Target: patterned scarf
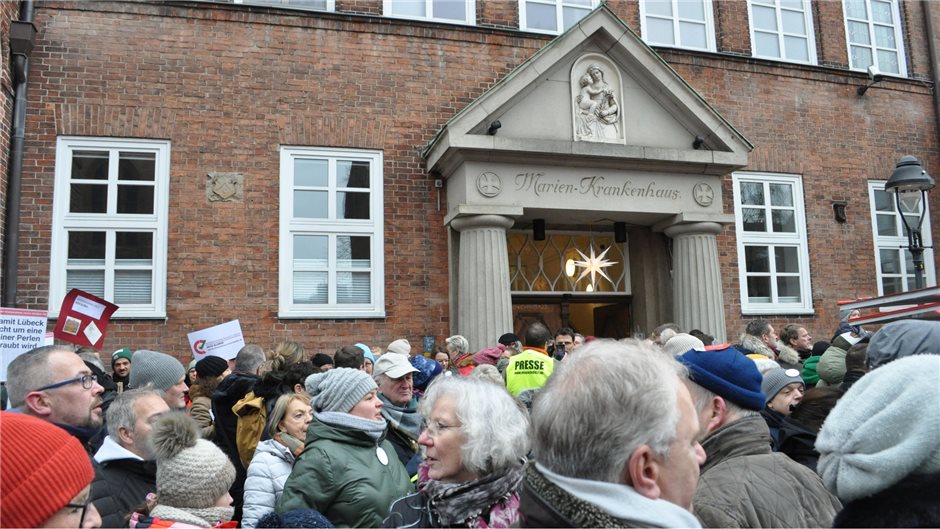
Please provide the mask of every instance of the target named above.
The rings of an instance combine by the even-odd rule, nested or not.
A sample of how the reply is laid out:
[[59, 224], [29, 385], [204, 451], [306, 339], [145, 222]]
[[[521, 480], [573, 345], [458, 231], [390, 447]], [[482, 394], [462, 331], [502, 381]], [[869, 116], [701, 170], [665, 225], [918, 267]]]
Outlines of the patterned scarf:
[[382, 414], [391, 426], [391, 427], [408, 435], [412, 440], [417, 441], [422, 429], [423, 417], [417, 412], [417, 399], [413, 398], [403, 407], [397, 406], [389, 401], [383, 394], [379, 393], [379, 396], [383, 403]]
[[352, 415], [347, 413], [335, 412], [315, 412], [314, 417], [326, 424], [342, 428], [348, 428], [362, 431], [375, 441], [379, 440], [386, 430], [387, 424], [384, 419], [372, 420]]
[[502, 474], [492, 474], [483, 478], [458, 484], [429, 481], [423, 485], [422, 491], [427, 497], [431, 512], [436, 515], [440, 526], [445, 527], [465, 526], [474, 527], [508, 527], [518, 521], [519, 497], [517, 493], [523, 478], [523, 466], [519, 464], [511, 467]]

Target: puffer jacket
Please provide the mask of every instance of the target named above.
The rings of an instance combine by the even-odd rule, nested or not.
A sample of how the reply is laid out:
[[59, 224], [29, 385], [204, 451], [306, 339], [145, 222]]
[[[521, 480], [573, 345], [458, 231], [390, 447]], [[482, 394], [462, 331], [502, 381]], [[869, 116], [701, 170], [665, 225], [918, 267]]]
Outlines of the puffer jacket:
[[761, 416], [753, 415], [727, 424], [710, 433], [701, 444], [707, 455], [693, 500], [693, 511], [705, 527], [746, 527], [750, 528], [789, 527], [830, 527], [835, 516], [842, 506], [838, 499], [827, 490], [817, 474], [783, 454], [771, 452], [768, 427]]
[[[297, 509], [316, 509], [336, 526], [363, 527], [380, 527], [394, 501], [414, 491], [408, 475], [395, 454], [393, 446], [383, 437], [376, 441], [360, 430], [329, 425], [314, 417], [307, 431], [305, 448], [296, 461], [275, 511], [282, 513]], [[379, 460], [378, 447], [385, 452], [385, 463]]]
[[273, 439], [268, 439], [258, 444], [253, 458], [248, 468], [244, 492], [244, 502], [242, 522], [242, 527], [249, 528], [254, 528], [262, 517], [273, 511], [283, 491], [285, 483], [291, 472], [295, 460], [294, 456], [286, 446]]
[[830, 346], [821, 357], [817, 366], [817, 371], [821, 381], [816, 385], [820, 387], [829, 386], [836, 386], [840, 385], [846, 372], [845, 359], [847, 351], [861, 339], [848, 333], [844, 333], [833, 340]]

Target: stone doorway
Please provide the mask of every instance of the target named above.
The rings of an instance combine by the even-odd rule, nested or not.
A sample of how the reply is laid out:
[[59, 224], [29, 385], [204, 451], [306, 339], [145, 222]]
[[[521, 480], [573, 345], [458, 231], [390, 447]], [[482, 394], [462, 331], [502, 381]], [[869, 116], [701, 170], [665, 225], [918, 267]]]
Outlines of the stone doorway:
[[553, 332], [568, 325], [585, 336], [593, 335], [602, 338], [612, 338], [616, 339], [628, 337], [634, 332], [630, 298], [611, 298], [599, 297], [595, 299], [537, 299], [514, 297], [512, 309], [513, 315], [513, 332], [522, 338], [529, 325], [534, 322], [542, 322]]

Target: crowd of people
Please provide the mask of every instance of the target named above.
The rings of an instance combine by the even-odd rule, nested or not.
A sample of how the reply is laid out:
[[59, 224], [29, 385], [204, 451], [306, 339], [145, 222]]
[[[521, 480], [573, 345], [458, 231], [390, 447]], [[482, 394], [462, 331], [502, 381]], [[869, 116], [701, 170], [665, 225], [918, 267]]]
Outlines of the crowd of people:
[[16, 357], [8, 367], [9, 410], [0, 413], [0, 527], [268, 528], [287, 527], [940, 527], [940, 323], [914, 320], [890, 323], [873, 332], [850, 324], [847, 312], [831, 340], [815, 341], [801, 324], [784, 325], [778, 334], [768, 320], [750, 320], [736, 343], [717, 344], [704, 332], [662, 324], [645, 339], [601, 339], [532, 322], [520, 337], [508, 332], [490, 347], [470, 352], [468, 339], [457, 334], [426, 356], [402, 337], [379, 349], [358, 342], [328, 354], [309, 354], [300, 343], [284, 341], [268, 352], [258, 345], [245, 345], [231, 361], [210, 355], [186, 365], [164, 352], [123, 348], [113, 353], [107, 370], [95, 351], [63, 345], [43, 346]]

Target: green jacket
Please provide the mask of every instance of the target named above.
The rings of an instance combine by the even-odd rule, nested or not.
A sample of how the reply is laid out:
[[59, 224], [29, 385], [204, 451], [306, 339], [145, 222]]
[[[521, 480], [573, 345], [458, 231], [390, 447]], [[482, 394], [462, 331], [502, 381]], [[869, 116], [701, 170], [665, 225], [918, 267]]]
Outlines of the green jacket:
[[846, 371], [845, 360], [847, 352], [853, 345], [859, 341], [859, 338], [851, 336], [851, 333], [844, 333], [835, 339], [821, 357], [817, 366], [817, 372], [821, 382], [816, 385], [820, 387], [827, 386], [837, 386], [841, 383]]
[[[363, 527], [379, 527], [388, 513], [389, 507], [395, 500], [413, 492], [413, 487], [405, 470], [396, 456], [395, 448], [383, 437], [377, 442], [361, 431], [328, 425], [315, 418], [309, 426], [304, 450], [296, 461], [276, 507], [278, 513], [299, 509], [316, 509], [336, 526]], [[387, 464], [382, 464], [377, 455], [377, 446], [385, 451]]]

